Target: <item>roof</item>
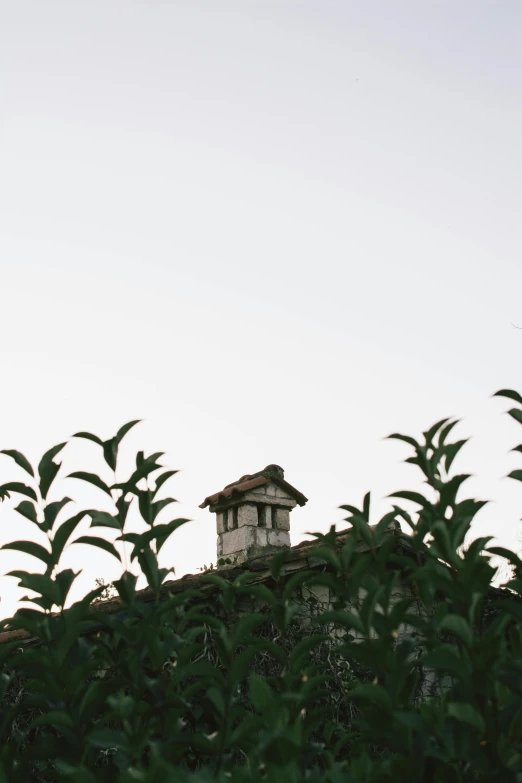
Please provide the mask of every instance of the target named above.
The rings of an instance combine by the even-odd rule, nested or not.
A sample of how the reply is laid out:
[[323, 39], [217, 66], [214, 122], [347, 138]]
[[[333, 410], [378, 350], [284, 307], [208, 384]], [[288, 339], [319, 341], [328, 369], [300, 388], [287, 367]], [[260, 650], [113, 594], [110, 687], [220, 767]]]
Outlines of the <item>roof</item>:
[[[285, 571], [290, 573], [327, 564], [320, 558], [314, 556], [314, 552], [321, 544], [320, 539], [305, 540], [285, 551], [287, 555], [284, 566]], [[219, 574], [231, 582], [247, 570], [255, 575], [252, 584], [268, 581], [271, 577], [270, 566], [275, 556], [280, 554], [280, 551], [259, 556], [241, 565], [226, 566], [219, 569]], [[188, 590], [198, 590], [205, 594], [212, 593], [218, 589], [215, 585], [205, 581], [203, 577], [211, 571], [207, 571], [197, 574], [188, 574], [180, 578], [164, 582], [160, 589], [160, 598]], [[100, 613], [115, 614], [125, 611], [118, 596], [96, 604], [93, 608], [93, 612]], [[31, 634], [24, 630], [16, 629], [0, 633], [0, 644], [17, 641], [31, 642]], [[154, 603], [157, 597], [155, 592], [148, 587], [136, 592], [137, 599], [142, 603]], [[388, 529], [389, 535], [397, 535], [407, 543], [409, 536], [401, 532], [399, 527], [392, 524]], [[350, 534], [351, 528], [336, 532], [337, 541], [340, 546]], [[362, 543], [357, 546], [357, 551], [366, 551], [371, 548], [366, 544]], [[95, 622], [88, 632], [95, 630]]]
[[271, 464], [255, 474], [248, 474], [243, 476], [238, 480], [228, 485], [222, 490], [207, 497], [200, 506], [200, 508], [218, 504], [254, 489], [270, 483], [274, 484], [294, 498], [299, 506], [304, 506], [307, 501], [306, 497], [284, 479], [284, 471], [279, 465]]

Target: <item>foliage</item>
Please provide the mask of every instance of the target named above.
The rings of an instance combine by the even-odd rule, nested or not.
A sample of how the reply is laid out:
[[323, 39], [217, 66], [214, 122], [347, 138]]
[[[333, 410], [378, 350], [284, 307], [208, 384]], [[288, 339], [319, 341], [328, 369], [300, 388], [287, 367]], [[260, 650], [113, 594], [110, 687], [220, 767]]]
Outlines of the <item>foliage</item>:
[[[124, 426], [107, 442], [85, 431], [75, 435], [99, 446], [112, 477], [110, 484], [97, 474], [77, 470], [69, 476], [92, 485], [112, 501], [112, 512], [90, 509], [66, 517], [70, 498], [53, 499], [63, 443], [46, 452], [36, 471], [19, 451], [3, 451], [25, 474], [25, 480], [0, 485], [0, 498], [10, 502], [22, 496], [15, 510], [35, 525], [34, 541], [13, 541], [2, 548], [28, 554], [42, 562], [39, 573], [18, 570], [11, 573], [32, 596], [1, 630], [25, 630], [31, 637], [23, 643], [16, 637], [1, 646], [0, 781], [172, 781], [344, 781], [522, 781], [522, 561], [513, 553], [491, 545], [490, 537], [468, 542], [472, 521], [485, 502], [459, 496], [468, 474], [454, 474], [450, 469], [465, 441], [448, 441], [456, 421], [442, 420], [425, 432], [421, 440], [393, 433], [413, 452], [406, 460], [424, 473], [427, 494], [397, 490], [391, 512], [370, 526], [370, 494], [366, 495], [361, 509], [346, 505], [351, 534], [316, 534], [317, 546], [307, 569], [290, 573], [285, 551], [267, 560], [271, 576], [261, 581], [257, 572], [231, 564], [197, 576], [196, 583], [176, 592], [162, 587], [170, 571], [157, 564], [162, 546], [185, 519], [162, 521], [174, 498], [160, 497], [162, 487], [176, 472], [160, 468], [161, 453], [136, 455], [135, 467], [124, 481], [116, 479], [120, 442], [136, 421]], [[66, 608], [68, 594], [78, 574], [59, 567], [63, 551], [79, 542], [98, 547], [120, 560], [123, 544], [146, 577], [149, 588], [142, 595], [136, 591], [136, 576], [127, 568], [114, 584], [122, 606], [111, 615], [97, 599], [108, 587], [103, 584]], [[490, 587], [495, 571], [490, 560], [501, 555], [513, 567], [509, 584], [504, 591]], [[522, 424], [522, 396], [504, 389], [497, 394], [515, 402], [509, 416]], [[136, 506], [145, 525], [142, 533], [126, 532], [129, 513]], [[81, 520], [89, 519], [89, 534], [74, 537]], [[399, 521], [411, 527], [411, 537], [400, 533]], [[513, 470], [511, 478], [522, 481], [522, 470]]]
[[96, 588], [101, 587], [102, 589], [100, 593], [93, 599], [92, 604], [100, 603], [119, 596], [115, 587], [112, 583], [105, 583], [105, 580], [101, 577], [96, 577], [95, 582]]

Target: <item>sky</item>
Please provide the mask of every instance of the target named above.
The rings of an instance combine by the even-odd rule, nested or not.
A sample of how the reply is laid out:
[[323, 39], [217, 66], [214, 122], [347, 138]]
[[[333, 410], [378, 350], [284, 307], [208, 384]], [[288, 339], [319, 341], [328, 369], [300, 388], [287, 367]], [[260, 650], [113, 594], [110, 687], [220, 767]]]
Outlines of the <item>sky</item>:
[[[522, 389], [522, 265], [520, 258], [522, 10], [519, 0], [378, 0], [235, 0], [16, 0], [0, 0], [0, 448], [21, 450], [35, 463], [46, 449], [83, 429], [108, 438], [127, 420], [142, 418], [123, 446], [124, 467], [138, 450], [165, 452], [164, 465], [181, 470], [171, 482], [176, 515], [193, 519], [164, 546], [161, 563], [182, 576], [216, 560], [214, 516], [198, 507], [205, 497], [238, 478], [275, 462], [310, 502], [292, 513], [291, 543], [343, 523], [342, 503], [360, 504], [365, 491], [372, 490], [374, 522], [389, 508], [389, 492], [422, 487], [403, 444], [383, 439], [392, 431], [417, 435], [443, 416], [459, 417], [458, 436], [474, 436], [454, 467], [474, 475], [467, 485], [469, 494], [494, 501], [479, 514], [474, 530], [518, 551], [522, 546], [522, 486], [502, 477], [520, 464], [509, 452], [522, 433], [504, 413], [508, 405], [490, 396], [501, 387]], [[77, 545], [65, 554], [63, 564], [81, 570], [74, 596], [119, 576], [118, 563], [104, 552]], [[95, 444], [74, 442], [65, 448], [63, 471], [104, 469]], [[35, 536], [30, 525], [5, 502], [0, 507], [0, 543]], [[64, 477], [53, 491], [90, 505], [104, 502], [97, 492]], [[0, 576], [1, 615], [9, 616], [22, 594], [12, 577]], [[32, 557], [0, 551], [0, 572], [38, 565]], [[8, 458], [0, 456], [0, 482], [20, 477]]]

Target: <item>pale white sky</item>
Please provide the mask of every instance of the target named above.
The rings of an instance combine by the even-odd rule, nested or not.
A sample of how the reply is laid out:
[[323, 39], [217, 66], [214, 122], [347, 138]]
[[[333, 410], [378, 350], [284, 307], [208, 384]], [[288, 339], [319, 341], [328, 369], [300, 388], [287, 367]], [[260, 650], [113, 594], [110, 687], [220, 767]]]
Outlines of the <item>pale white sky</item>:
[[[488, 397], [501, 386], [522, 389], [522, 334], [510, 322], [522, 324], [522, 265], [520, 261], [522, 7], [519, 0], [262, 1], [183, 0], [0, 0], [0, 448], [18, 448], [36, 461], [45, 449], [83, 428], [107, 437], [129, 418], [145, 419], [128, 439], [128, 449], [165, 450], [167, 465], [183, 470], [172, 483], [177, 515], [195, 519], [164, 548], [163, 560], [181, 575], [215, 559], [214, 520], [197, 506], [207, 494], [274, 461], [285, 468], [287, 479], [310, 498], [307, 506], [292, 513], [292, 542], [341, 520], [340, 503], [358, 503], [369, 488], [377, 500], [393, 490], [415, 485], [416, 470], [399, 462], [408, 453], [400, 444], [381, 440], [391, 430], [415, 434], [447, 414], [464, 418], [459, 434], [475, 436], [457, 467], [475, 473], [469, 492], [498, 501], [480, 515], [476, 532], [497, 534], [503, 544], [519, 548], [522, 487], [501, 477], [519, 463], [507, 450], [521, 440], [522, 432], [500, 412], [507, 406]], [[77, 591], [93, 587], [95, 576], [117, 577], [116, 563], [105, 553], [74, 546], [64, 562], [85, 569]], [[0, 541], [31, 535], [31, 526], [4, 504], [0, 508]], [[69, 470], [96, 468], [96, 446], [86, 443], [63, 452]], [[3, 614], [10, 612], [18, 595], [13, 578], [0, 578]], [[70, 479], [57, 488], [90, 504], [99, 500]], [[0, 573], [35, 561], [0, 552]], [[16, 475], [7, 458], [1, 459], [0, 480]]]

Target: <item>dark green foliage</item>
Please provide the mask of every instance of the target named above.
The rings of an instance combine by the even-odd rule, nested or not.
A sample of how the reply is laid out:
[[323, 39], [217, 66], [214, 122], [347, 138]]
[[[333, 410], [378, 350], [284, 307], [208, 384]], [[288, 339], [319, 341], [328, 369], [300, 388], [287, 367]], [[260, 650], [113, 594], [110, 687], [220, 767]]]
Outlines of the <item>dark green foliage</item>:
[[[269, 558], [264, 575], [223, 561], [176, 592], [163, 586], [170, 570], [158, 566], [158, 552], [185, 519], [162, 520], [175, 499], [156, 496], [175, 471], [161, 472], [160, 454], [137, 454], [135, 468], [126, 480], [108, 484], [96, 474], [78, 470], [69, 475], [97, 486], [114, 501], [112, 512], [88, 509], [63, 520], [70, 499], [45, 501], [61, 466], [53, 461], [65, 444], [50, 449], [39, 464], [37, 489], [14, 481], [0, 486], [0, 500], [24, 494], [16, 510], [35, 525], [35, 541], [15, 541], [3, 547], [40, 559], [39, 573], [11, 572], [34, 596], [1, 630], [25, 630], [30, 638], [14, 638], [1, 645], [0, 781], [156, 782], [253, 781], [409, 782], [522, 781], [522, 561], [507, 549], [489, 547], [489, 537], [469, 542], [472, 521], [485, 502], [460, 497], [468, 475], [449, 472], [465, 441], [447, 442], [456, 421], [444, 419], [425, 432], [421, 440], [393, 433], [414, 452], [406, 460], [421, 470], [427, 485], [426, 494], [401, 490], [392, 495], [407, 506], [396, 506], [376, 524], [370, 524], [370, 494], [359, 508], [345, 504], [350, 534], [319, 534], [311, 558], [290, 570], [286, 551]], [[120, 559], [121, 547], [129, 547], [131, 566], [137, 561], [150, 587], [143, 595], [136, 592], [136, 576], [128, 570], [111, 586], [121, 601], [118, 610], [109, 614], [103, 601], [110, 595], [103, 581], [83, 599], [64, 609], [76, 573], [59, 569], [62, 552], [75, 542], [98, 546]], [[101, 447], [107, 466], [115, 473], [120, 443], [133, 421], [107, 441], [85, 432], [76, 434]], [[507, 558], [513, 573], [506, 589], [493, 588], [492, 556]], [[75, 539], [76, 528], [87, 516], [91, 527], [116, 531], [116, 545], [101, 537], [98, 530]], [[143, 534], [125, 532], [129, 509], [134, 505], [146, 525]], [[522, 423], [522, 396], [504, 389], [497, 394], [521, 405], [508, 413]], [[5, 453], [34, 479], [34, 471], [21, 453], [7, 449]], [[413, 535], [400, 533], [400, 521], [408, 523]]]

